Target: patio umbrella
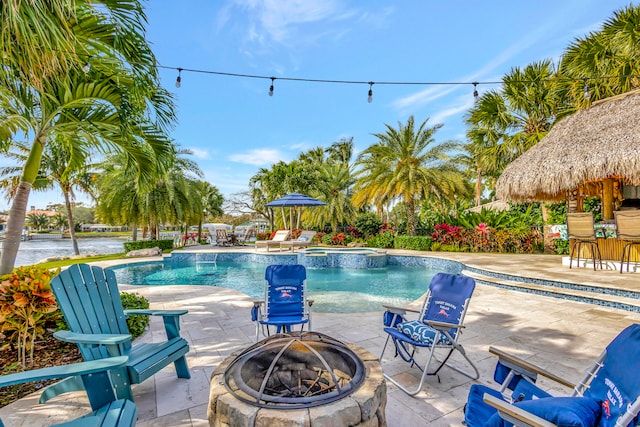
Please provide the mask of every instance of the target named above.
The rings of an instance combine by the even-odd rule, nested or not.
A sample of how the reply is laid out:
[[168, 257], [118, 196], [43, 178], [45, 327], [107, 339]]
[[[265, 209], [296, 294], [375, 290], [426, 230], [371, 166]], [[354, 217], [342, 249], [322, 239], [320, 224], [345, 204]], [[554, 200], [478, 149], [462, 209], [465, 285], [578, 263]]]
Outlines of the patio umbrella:
[[[295, 192], [287, 195], [281, 198], [271, 201], [264, 206], [271, 207], [282, 207], [297, 208], [301, 208], [305, 206], [323, 206], [327, 204], [324, 202], [306, 195]], [[290, 229], [293, 229], [293, 211], [290, 211]]]

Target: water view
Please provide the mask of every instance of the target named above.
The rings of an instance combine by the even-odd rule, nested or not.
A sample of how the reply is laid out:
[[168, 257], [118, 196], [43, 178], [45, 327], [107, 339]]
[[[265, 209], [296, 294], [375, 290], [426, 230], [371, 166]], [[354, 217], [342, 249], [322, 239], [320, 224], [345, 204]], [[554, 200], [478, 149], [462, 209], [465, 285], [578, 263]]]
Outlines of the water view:
[[[15, 266], [32, 265], [44, 260], [49, 257], [60, 256], [73, 256], [73, 249], [71, 239], [42, 239], [40, 240], [34, 240], [22, 241], [17, 256]], [[124, 252], [124, 246], [125, 238], [103, 237], [105, 238], [84, 238], [78, 239], [78, 244], [81, 255], [115, 254]]]

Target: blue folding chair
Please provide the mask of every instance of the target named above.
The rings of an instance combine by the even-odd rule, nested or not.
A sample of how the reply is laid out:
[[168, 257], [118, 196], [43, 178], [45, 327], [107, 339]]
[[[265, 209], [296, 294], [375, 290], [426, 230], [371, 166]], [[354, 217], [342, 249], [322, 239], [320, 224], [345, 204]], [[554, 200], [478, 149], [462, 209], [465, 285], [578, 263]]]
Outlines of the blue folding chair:
[[[475, 282], [472, 278], [460, 275], [437, 273], [432, 279], [422, 307], [420, 311], [397, 307], [385, 306], [386, 310], [384, 314], [384, 330], [388, 335], [380, 357], [381, 361], [390, 339], [393, 343], [395, 348], [395, 356], [399, 356], [407, 362], [423, 371], [418, 387], [412, 391], [385, 373], [385, 378], [410, 395], [415, 395], [419, 393], [427, 376], [437, 375], [441, 368], [445, 365], [473, 379], [477, 379], [479, 375], [477, 368], [467, 355], [463, 347], [458, 343], [469, 301], [475, 288]], [[448, 363], [449, 358], [456, 349], [460, 353], [473, 369], [473, 374]], [[423, 368], [416, 359], [416, 350], [420, 348], [429, 348], [429, 354]], [[418, 320], [408, 320], [404, 317], [407, 311], [419, 312]], [[438, 357], [435, 349], [445, 349], [445, 355]], [[429, 370], [433, 360], [440, 364], [433, 370]]]
[[[640, 425], [638, 414], [640, 410], [640, 324], [633, 324], [622, 331], [607, 347], [577, 385], [556, 376], [525, 361], [494, 348], [489, 351], [498, 356], [496, 380], [502, 384], [499, 390], [478, 384], [472, 385], [465, 410], [465, 422], [468, 427], [490, 426], [577, 426], [620, 427]], [[568, 397], [554, 397], [534, 384], [537, 375], [545, 377], [573, 389], [572, 394]]]
[[256, 324], [256, 342], [259, 338], [261, 329], [264, 336], [270, 336], [269, 326], [276, 326], [276, 333], [290, 332], [293, 325], [300, 324], [302, 329], [306, 323], [311, 331], [311, 307], [314, 301], [306, 299], [306, 268], [301, 265], [269, 265], [265, 272], [265, 292], [264, 301], [255, 301], [252, 310], [252, 319]]

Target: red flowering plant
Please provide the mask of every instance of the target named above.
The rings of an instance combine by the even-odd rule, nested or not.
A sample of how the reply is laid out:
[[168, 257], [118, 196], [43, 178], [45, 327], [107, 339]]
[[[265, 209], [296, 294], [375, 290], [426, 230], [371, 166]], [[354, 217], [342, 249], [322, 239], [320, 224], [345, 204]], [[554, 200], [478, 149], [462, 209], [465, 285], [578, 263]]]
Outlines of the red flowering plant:
[[385, 222], [382, 226], [380, 232], [380, 233], [384, 233], [388, 231], [393, 232], [394, 232], [395, 228], [395, 226], [394, 224]]
[[36, 265], [16, 268], [12, 273], [0, 277], [0, 333], [5, 336], [9, 345], [15, 346], [18, 352], [18, 360], [25, 368], [27, 351], [30, 351], [30, 359], [33, 360], [34, 343], [38, 337], [42, 336], [45, 331], [45, 324], [50, 314], [55, 312], [58, 307], [50, 285], [51, 278], [58, 274], [60, 270], [52, 271]]
[[452, 226], [443, 222], [442, 224], [436, 224], [434, 227], [434, 231], [431, 236], [436, 242], [447, 245], [459, 245], [460, 241], [462, 237], [462, 229], [458, 226]]
[[353, 237], [353, 238], [357, 238], [361, 237], [362, 232], [361, 234], [360, 230], [354, 226], [351, 225], [346, 227], [346, 233]]
[[346, 237], [344, 233], [340, 232], [333, 235], [332, 240], [332, 244], [340, 246], [342, 246], [346, 245]]

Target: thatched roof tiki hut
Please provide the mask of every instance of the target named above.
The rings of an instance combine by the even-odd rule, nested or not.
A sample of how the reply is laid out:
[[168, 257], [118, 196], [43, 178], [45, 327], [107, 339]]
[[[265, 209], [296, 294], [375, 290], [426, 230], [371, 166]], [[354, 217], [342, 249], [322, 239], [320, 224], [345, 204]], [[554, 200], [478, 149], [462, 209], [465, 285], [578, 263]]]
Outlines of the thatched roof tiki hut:
[[602, 201], [602, 213], [605, 220], [613, 218], [613, 211], [622, 204], [623, 199], [639, 199], [638, 188], [640, 184], [640, 89], [596, 102], [590, 108], [579, 111], [559, 121], [540, 142], [522, 155], [508, 166], [498, 180], [496, 189], [498, 198], [517, 201], [556, 201], [569, 200], [569, 211], [581, 211], [584, 196], [599, 197]]

